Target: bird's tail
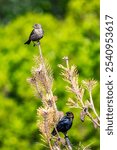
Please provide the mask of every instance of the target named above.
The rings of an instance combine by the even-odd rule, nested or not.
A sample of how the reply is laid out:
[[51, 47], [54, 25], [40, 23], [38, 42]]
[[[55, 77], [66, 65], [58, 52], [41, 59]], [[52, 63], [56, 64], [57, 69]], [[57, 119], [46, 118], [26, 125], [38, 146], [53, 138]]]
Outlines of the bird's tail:
[[54, 136], [57, 134], [55, 129], [54, 129], [51, 134]]
[[31, 40], [30, 39], [23, 44], [30, 44]]

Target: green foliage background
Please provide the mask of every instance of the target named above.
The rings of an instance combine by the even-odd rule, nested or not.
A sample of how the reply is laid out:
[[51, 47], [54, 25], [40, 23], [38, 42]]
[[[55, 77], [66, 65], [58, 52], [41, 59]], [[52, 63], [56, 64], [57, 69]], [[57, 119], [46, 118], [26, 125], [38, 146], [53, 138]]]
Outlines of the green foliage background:
[[[41, 43], [43, 54], [52, 68], [54, 77], [54, 85], [53, 90], [55, 95], [57, 95], [58, 99], [57, 105], [59, 110], [61, 110], [65, 112], [69, 110], [75, 114], [74, 125], [68, 133], [71, 141], [74, 147], [79, 145], [80, 141], [84, 146], [90, 144], [92, 149], [93, 150], [99, 150], [99, 130], [94, 128], [88, 118], [83, 124], [80, 120], [79, 116], [80, 112], [75, 109], [70, 109], [66, 104], [67, 100], [70, 95], [65, 88], [66, 83], [64, 83], [60, 74], [61, 70], [56, 66], [61, 63], [64, 64], [62, 57], [67, 55], [70, 59], [70, 63], [77, 65], [79, 72], [79, 83], [83, 79], [96, 79], [98, 82], [97, 86], [93, 92], [93, 95], [95, 106], [99, 114], [99, 66], [100, 59], [99, 58], [99, 0], [81, 0], [83, 1], [77, 0], [39, 0], [31, 1], [25, 0], [24, 2], [18, 1], [8, 0], [4, 1], [0, 1], [1, 8], [0, 13], [0, 17], [2, 21], [0, 25], [0, 149], [3, 150], [43, 150], [46, 148], [41, 143], [41, 138], [38, 130], [36, 124], [37, 119], [36, 112], [37, 109], [41, 104], [40, 100], [33, 96], [34, 94], [31, 88], [25, 80], [31, 75], [30, 70], [34, 64], [33, 60], [33, 56], [38, 54], [38, 48], [31, 46], [24, 45], [32, 29], [32, 25], [35, 23], [41, 23], [44, 30], [44, 36]], [[88, 100], [88, 94], [86, 93], [86, 97]]]

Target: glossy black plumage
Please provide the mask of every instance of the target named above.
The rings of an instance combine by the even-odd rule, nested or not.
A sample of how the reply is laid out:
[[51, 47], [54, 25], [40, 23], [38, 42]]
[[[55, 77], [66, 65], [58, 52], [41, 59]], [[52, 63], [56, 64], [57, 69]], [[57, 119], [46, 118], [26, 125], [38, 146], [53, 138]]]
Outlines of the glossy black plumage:
[[31, 33], [28, 40], [23, 44], [30, 44], [31, 41], [35, 41], [40, 42], [38, 41], [42, 38], [44, 33], [40, 24], [36, 24], [32, 27], [34, 28]]
[[56, 130], [55, 129], [52, 131], [52, 135], [55, 136], [57, 134], [56, 131], [57, 130], [59, 132], [61, 132], [66, 136], [68, 130], [71, 128], [73, 121], [74, 116], [72, 112], [67, 112], [65, 116], [60, 120], [56, 126]]

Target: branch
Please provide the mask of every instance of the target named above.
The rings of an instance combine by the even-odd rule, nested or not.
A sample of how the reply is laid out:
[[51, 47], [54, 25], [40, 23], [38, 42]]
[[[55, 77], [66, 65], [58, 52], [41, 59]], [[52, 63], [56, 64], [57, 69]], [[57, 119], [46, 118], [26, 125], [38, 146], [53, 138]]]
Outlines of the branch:
[[[95, 126], [100, 127], [100, 125], [98, 121], [99, 121], [100, 121], [99, 117], [94, 106], [93, 99], [92, 100], [92, 95], [91, 91], [96, 82], [94, 81], [91, 82], [91, 84], [89, 84], [86, 82], [85, 82], [87, 89], [91, 89], [89, 90], [90, 92], [89, 91], [90, 99], [90, 108], [92, 109], [98, 120], [97, 122], [97, 120], [92, 117], [91, 113], [89, 113], [88, 109], [89, 105], [88, 107], [83, 101], [84, 90], [83, 88], [79, 86], [78, 82], [78, 78], [77, 71], [75, 66], [71, 66], [70, 68], [68, 58], [67, 56], [62, 59], [64, 59], [66, 63], [66, 67], [65, 67], [61, 65], [58, 66], [63, 69], [63, 70], [62, 74], [65, 80], [66, 81], [67, 81], [70, 86], [67, 86], [67, 89], [73, 93], [74, 93], [76, 97], [79, 104], [77, 106], [75, 100], [73, 104], [73, 100], [71, 101], [67, 101], [69, 102], [69, 106], [72, 105], [70, 106], [77, 108], [75, 107], [82, 109], [81, 115], [81, 119], [83, 122], [86, 114], [94, 124]], [[79, 105], [80, 103], [80, 107]]]
[[65, 136], [65, 140], [68, 148], [68, 150], [72, 150], [72, 147], [69, 139], [68, 136]]
[[98, 120], [99, 122], [100, 120], [100, 119], [96, 111], [93, 101], [92, 97], [92, 93], [90, 89], [89, 93], [90, 97], [90, 101], [92, 108], [92, 109]]

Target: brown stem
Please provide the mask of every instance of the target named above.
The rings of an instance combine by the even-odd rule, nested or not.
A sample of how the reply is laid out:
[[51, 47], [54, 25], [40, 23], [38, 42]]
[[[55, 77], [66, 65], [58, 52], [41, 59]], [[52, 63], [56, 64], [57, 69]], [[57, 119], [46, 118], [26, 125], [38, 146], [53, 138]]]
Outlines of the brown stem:
[[69, 139], [68, 136], [65, 136], [65, 140], [68, 148], [68, 150], [72, 150], [72, 147]]
[[54, 126], [55, 130], [59, 139], [60, 139], [60, 136], [57, 130], [55, 124]]
[[47, 74], [47, 72], [44, 61], [42, 54], [42, 52], [40, 44], [38, 46], [40, 57], [41, 63], [44, 69], [45, 77]]
[[39, 93], [40, 98], [42, 98], [42, 93], [40, 91], [38, 83], [36, 81], [36, 88], [38, 95]]
[[40, 44], [38, 46], [39, 50], [40, 58], [43, 59], [42, 52]]
[[90, 99], [90, 104], [91, 102], [92, 109], [98, 120], [100, 121], [100, 119], [97, 113], [93, 102], [91, 90], [89, 91]]
[[81, 104], [81, 105], [84, 109], [84, 103], [82, 101], [81, 97], [78, 93], [78, 90], [76, 86], [74, 85], [72, 76], [70, 72], [69, 64], [68, 57], [63, 58], [65, 59], [67, 68], [69, 70], [67, 72], [69, 76], [69, 80], [71, 83], [72, 88], [75, 94], [79, 100]]
[[[45, 64], [42, 53], [42, 50], [40, 44], [38, 46], [40, 57], [41, 63], [43, 68], [44, 74], [45, 77], [47, 82], [48, 82], [48, 84], [51, 82], [49, 77], [48, 76], [47, 70]], [[46, 92], [50, 94], [52, 98], [53, 96], [53, 94], [51, 88], [47, 89], [46, 88]]]
[[48, 140], [48, 145], [49, 143], [50, 150], [53, 150], [50, 140]]
[[[63, 58], [65, 59], [67, 68], [68, 80], [70, 81], [72, 89], [73, 89], [73, 91], [77, 97], [77, 98], [80, 102], [81, 103], [81, 107], [84, 108], [85, 106], [82, 100], [82, 98], [80, 94], [79, 95], [79, 91], [76, 85], [74, 85], [72, 74], [69, 72], [71, 71], [69, 67], [68, 57], [66, 60], [65, 58], [67, 57]], [[92, 106], [92, 108], [94, 113], [98, 119], [99, 120], [100, 120], [98, 115], [95, 109], [92, 97], [92, 93], [90, 91], [90, 102]], [[100, 127], [99, 123], [95, 120], [94, 119], [90, 113], [88, 111], [86, 114], [91, 120], [91, 121], [99, 127]]]
[[[44, 69], [45, 79], [46, 77], [47, 81], [51, 82], [48, 80], [50, 80], [48, 76], [46, 67], [45, 66], [44, 60], [42, 54], [42, 50], [40, 44], [38, 46], [41, 62]], [[49, 93], [51, 98], [50, 98], [53, 103], [55, 111], [57, 111], [56, 105], [54, 101], [53, 100], [53, 93], [50, 87], [49, 91], [46, 92]]]
[[74, 84], [72, 79], [72, 75], [70, 74], [70, 70], [68, 70], [69, 78], [69, 80], [71, 83], [72, 88], [74, 92], [81, 104], [82, 108], [84, 108], [84, 104], [82, 100], [80, 95], [78, 94], [78, 90], [76, 86]]
[[98, 126], [100, 129], [100, 124], [95, 120], [94, 119], [90, 113], [88, 112], [85, 114], [90, 118], [92, 122]]

